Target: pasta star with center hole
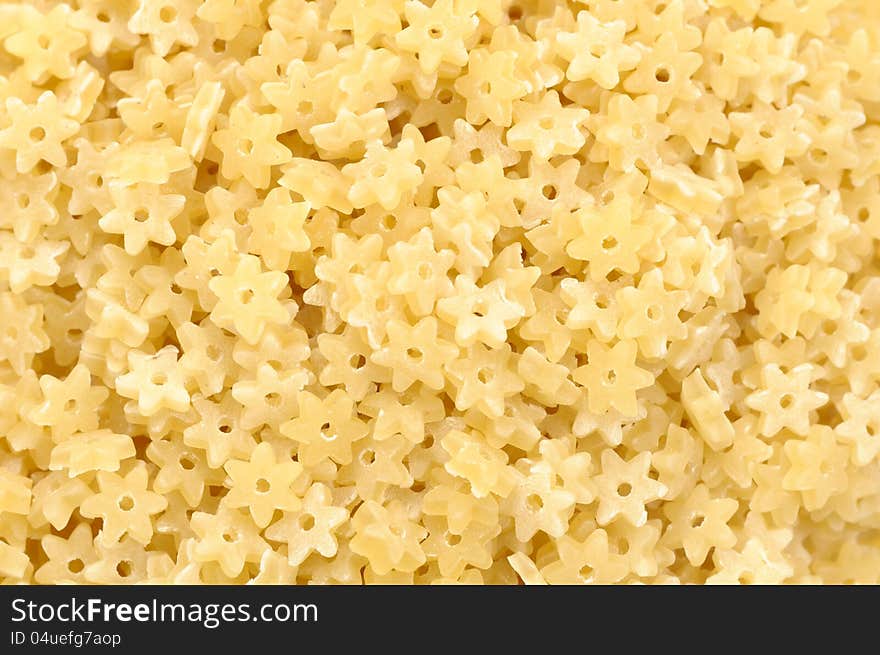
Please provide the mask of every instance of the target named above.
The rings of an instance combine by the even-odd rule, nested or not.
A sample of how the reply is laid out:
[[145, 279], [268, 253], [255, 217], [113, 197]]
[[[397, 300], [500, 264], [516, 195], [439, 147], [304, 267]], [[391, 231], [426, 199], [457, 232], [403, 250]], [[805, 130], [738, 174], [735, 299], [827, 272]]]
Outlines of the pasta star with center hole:
[[298, 566], [314, 551], [326, 558], [336, 555], [338, 545], [336, 533], [349, 516], [345, 508], [335, 506], [332, 501], [332, 495], [328, 487], [320, 483], [314, 483], [303, 497], [302, 506], [298, 511], [285, 511], [282, 518], [268, 527], [265, 532], [267, 539], [286, 543], [288, 562], [293, 566]]
[[596, 513], [596, 519], [599, 524], [604, 526], [620, 517], [637, 527], [643, 526], [649, 517], [645, 506], [650, 502], [664, 497], [668, 491], [665, 485], [650, 478], [651, 454], [647, 452], [640, 453], [628, 461], [624, 461], [613, 449], [605, 449], [601, 456], [601, 473], [593, 479], [597, 489], [598, 507]]
[[275, 271], [263, 271], [259, 259], [251, 255], [245, 255], [239, 262], [232, 273], [214, 277], [208, 283], [208, 287], [218, 297], [218, 302], [211, 311], [212, 319], [222, 327], [233, 327], [248, 343], [256, 344], [269, 324], [286, 324], [290, 318], [288, 310], [279, 299], [279, 294], [288, 286], [288, 280], [285, 274]]
[[144, 462], [137, 462], [123, 475], [105, 471], [98, 471], [96, 477], [99, 491], [82, 502], [79, 509], [83, 516], [89, 518], [100, 518], [104, 521], [98, 540], [107, 547], [117, 544], [126, 533], [137, 542], [145, 545], [150, 542], [154, 529], [151, 516], [162, 512], [167, 506], [167, 500], [162, 496], [147, 489], [149, 472]]
[[270, 443], [262, 442], [252, 450], [248, 461], [230, 460], [223, 465], [231, 480], [230, 489], [224, 500], [231, 508], [247, 508], [259, 528], [266, 528], [276, 510], [289, 511], [298, 510], [302, 502], [291, 487], [303, 472], [303, 467], [299, 462], [277, 459]]
[[654, 380], [654, 375], [636, 364], [637, 344], [632, 340], [621, 340], [610, 347], [596, 341], [591, 341], [588, 346], [588, 362], [571, 373], [573, 380], [587, 389], [590, 411], [597, 413], [603, 413], [613, 408], [625, 415], [635, 415], [638, 409], [637, 391], [651, 385]]

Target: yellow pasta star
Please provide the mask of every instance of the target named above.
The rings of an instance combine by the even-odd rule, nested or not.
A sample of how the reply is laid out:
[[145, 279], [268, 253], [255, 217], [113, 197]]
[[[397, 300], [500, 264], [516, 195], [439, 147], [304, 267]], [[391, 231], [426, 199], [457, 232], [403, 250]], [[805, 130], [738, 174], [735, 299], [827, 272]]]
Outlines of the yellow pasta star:
[[139, 184], [131, 187], [111, 186], [111, 193], [116, 207], [99, 219], [98, 224], [105, 232], [122, 235], [126, 251], [133, 255], [140, 253], [150, 241], [167, 246], [174, 243], [177, 237], [171, 222], [183, 209], [186, 200], [183, 196], [175, 194], [162, 194], [158, 186], [150, 184]]
[[355, 533], [351, 541], [351, 547], [353, 551], [367, 558], [372, 568], [379, 574], [387, 573], [393, 568], [404, 571], [417, 569], [426, 559], [420, 543], [428, 533], [424, 528], [408, 520], [403, 512], [403, 507], [397, 506], [385, 507], [373, 501], [368, 501], [361, 506], [353, 516], [352, 523]]
[[77, 132], [79, 128], [77, 122], [63, 115], [56, 96], [50, 91], [44, 91], [37, 99], [35, 104], [29, 105], [17, 97], [7, 97], [6, 102], [6, 112], [12, 124], [0, 132], [0, 148], [14, 150], [16, 168], [19, 173], [27, 173], [42, 159], [56, 166], [64, 166], [67, 162], [67, 156], [62, 143]]
[[467, 99], [467, 118], [469, 122], [479, 125], [488, 120], [499, 126], [506, 127], [512, 123], [513, 102], [525, 96], [529, 89], [527, 84], [515, 76], [514, 69], [516, 55], [512, 52], [499, 51], [492, 52], [485, 48], [477, 48], [469, 52], [468, 67], [468, 74], [455, 81], [455, 89]]
[[192, 23], [198, 4], [193, 0], [185, 0], [181, 2], [168, 2], [164, 0], [139, 0], [137, 10], [132, 14], [128, 24], [128, 29], [135, 34], [143, 34], [148, 36], [153, 47], [157, 53], [163, 56], [169, 52], [175, 43], [192, 46], [198, 42], [198, 35]]
[[418, 381], [435, 390], [443, 389], [445, 381], [443, 368], [457, 356], [459, 349], [453, 344], [437, 337], [437, 320], [426, 317], [413, 326], [401, 322], [388, 324], [388, 345], [376, 351], [371, 357], [374, 362], [392, 369], [392, 385], [395, 391], [402, 392]]
[[194, 512], [192, 516], [192, 528], [196, 536], [192, 554], [194, 561], [205, 563], [216, 562], [224, 574], [232, 578], [240, 574], [246, 563], [258, 563], [269, 547], [248, 515], [240, 510], [222, 508], [216, 513]]
[[575, 370], [572, 376], [577, 383], [587, 388], [590, 410], [597, 413], [603, 413], [613, 408], [626, 415], [633, 415], [637, 412], [638, 404], [635, 392], [650, 385], [655, 378], [652, 374], [636, 365], [637, 345], [633, 340], [620, 340], [610, 348], [597, 341], [591, 341], [587, 349], [588, 362]]
[[336, 554], [338, 546], [336, 534], [338, 529], [349, 516], [344, 508], [333, 505], [329, 488], [321, 483], [314, 483], [303, 497], [302, 506], [298, 511], [284, 512], [283, 518], [266, 528], [266, 539], [287, 543], [288, 562], [295, 567], [300, 564], [313, 552], [317, 552], [324, 557], [330, 558]]
[[275, 510], [290, 511], [297, 510], [301, 504], [301, 500], [293, 491], [292, 486], [304, 469], [298, 462], [277, 460], [271, 445], [265, 442], [258, 445], [251, 453], [249, 461], [230, 460], [224, 466], [232, 482], [230, 490], [225, 499], [229, 507], [236, 508], [244, 507], [249, 510], [255, 522], [260, 528], [264, 528], [271, 520]]
[[367, 435], [369, 429], [353, 413], [355, 403], [341, 390], [336, 390], [322, 400], [307, 391], [300, 392], [298, 398], [299, 416], [281, 425], [281, 433], [298, 444], [299, 460], [307, 467], [328, 459], [342, 465], [350, 463], [353, 456], [352, 449], [354, 443]]
[[629, 287], [618, 291], [616, 295], [617, 303], [621, 313], [618, 334], [621, 339], [635, 339], [643, 356], [650, 358], [657, 358], [665, 355], [670, 341], [676, 341], [684, 338], [688, 332], [678, 316], [688, 301], [688, 294], [684, 291], [670, 291], [665, 288], [662, 275], [658, 269], [654, 269], [642, 276], [637, 288]]
[[590, 277], [596, 282], [607, 276], [610, 271], [617, 269], [625, 273], [635, 273], [639, 267], [639, 249], [646, 244], [650, 237], [649, 229], [633, 221], [635, 207], [633, 199], [614, 199], [608, 206], [596, 208], [592, 207], [577, 210], [576, 215], [580, 224], [580, 230], [577, 236], [569, 242], [565, 250], [571, 257], [589, 263]]
[[108, 430], [95, 430], [97, 431], [79, 433], [56, 445], [52, 450], [49, 466], [51, 470], [67, 470], [69, 477], [78, 476], [88, 471], [118, 471], [122, 461], [135, 456], [136, 452], [132, 439], [129, 435], [115, 434]]
[[115, 545], [126, 533], [138, 542], [144, 544], [149, 543], [154, 530], [150, 516], [164, 510], [167, 505], [167, 499], [147, 489], [148, 473], [146, 466], [141, 463], [123, 475], [102, 471], [97, 472], [98, 492], [83, 501], [79, 511], [87, 518], [100, 517], [103, 521], [103, 526], [98, 538], [106, 546]]
[[597, 522], [603, 526], [620, 517], [637, 527], [644, 525], [648, 517], [645, 505], [666, 495], [667, 489], [664, 485], [651, 479], [648, 475], [652, 457], [647, 453], [641, 453], [626, 463], [612, 449], [607, 449], [602, 452], [601, 461], [601, 473], [594, 478], [598, 493], [599, 503], [596, 515]]
[[574, 82], [590, 79], [603, 88], [612, 90], [620, 81], [620, 72], [632, 70], [638, 63], [642, 56], [637, 48], [623, 42], [627, 24], [622, 20], [603, 22], [587, 11], [580, 11], [577, 15], [577, 32], [561, 32], [556, 35], [559, 53], [568, 61], [566, 76]]
[[664, 535], [663, 539], [670, 548], [682, 547], [688, 560], [694, 567], [704, 562], [710, 548], [731, 548], [736, 542], [736, 537], [728, 524], [738, 507], [736, 499], [711, 497], [708, 488], [703, 484], [698, 484], [688, 497], [668, 503], [663, 509], [671, 522]]
[[285, 275], [276, 271], [263, 272], [258, 258], [253, 256], [244, 256], [230, 274], [217, 276], [209, 280], [208, 287], [219, 299], [211, 312], [212, 319], [222, 327], [234, 328], [249, 344], [257, 343], [268, 325], [287, 323], [290, 314], [278, 297], [289, 281]]
[[763, 436], [772, 437], [782, 428], [786, 428], [803, 437], [809, 429], [811, 412], [826, 404], [828, 398], [828, 394], [810, 389], [814, 370], [810, 364], [801, 364], [786, 372], [782, 371], [778, 365], [769, 364], [761, 369], [762, 388], [746, 397], [745, 401], [748, 406], [761, 414], [760, 429]]
[[4, 44], [7, 51], [22, 60], [24, 71], [32, 81], [38, 81], [49, 75], [62, 79], [73, 76], [75, 56], [86, 46], [86, 38], [82, 33], [71, 26], [71, 7], [66, 4], [57, 4], [46, 15], [28, 5], [20, 6], [19, 18], [20, 24], [17, 30], [5, 39]]
[[116, 391], [124, 397], [135, 400], [140, 411], [146, 416], [152, 416], [164, 409], [174, 411], [186, 411], [190, 405], [190, 398], [180, 371], [177, 367], [178, 349], [172, 346], [167, 346], [153, 355], [147, 355], [135, 350], [131, 351], [128, 358], [129, 372], [116, 379]]
[[828, 426], [817, 425], [813, 427], [803, 440], [792, 439], [785, 443], [784, 450], [789, 466], [782, 481], [783, 489], [802, 492], [805, 507], [809, 512], [823, 507], [830, 497], [844, 490], [847, 484], [846, 464], [848, 453], [838, 442], [834, 431]]
[[281, 166], [292, 158], [290, 150], [285, 146], [277, 142], [276, 138], [281, 131], [281, 117], [276, 114], [261, 115], [255, 112], [244, 104], [237, 104], [230, 112], [228, 127], [216, 131], [212, 137], [212, 142], [223, 152], [221, 172], [226, 177], [232, 180], [242, 177], [255, 187], [266, 188], [269, 184], [273, 166]]
[[435, 73], [443, 63], [463, 66], [467, 64], [468, 58], [467, 46], [476, 32], [479, 21], [470, 11], [464, 11], [451, 0], [440, 0], [428, 6], [417, 0], [407, 0], [404, 10], [408, 26], [396, 34], [395, 41], [403, 50], [416, 54], [422, 71], [427, 74]]

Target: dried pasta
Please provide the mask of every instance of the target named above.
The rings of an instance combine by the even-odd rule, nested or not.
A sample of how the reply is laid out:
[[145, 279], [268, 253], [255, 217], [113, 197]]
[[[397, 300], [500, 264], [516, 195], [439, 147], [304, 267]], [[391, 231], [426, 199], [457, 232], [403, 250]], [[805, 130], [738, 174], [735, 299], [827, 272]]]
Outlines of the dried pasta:
[[880, 4], [866, 0], [35, 0], [0, 4], [0, 579], [3, 583], [462, 584], [685, 584], [880, 583]]

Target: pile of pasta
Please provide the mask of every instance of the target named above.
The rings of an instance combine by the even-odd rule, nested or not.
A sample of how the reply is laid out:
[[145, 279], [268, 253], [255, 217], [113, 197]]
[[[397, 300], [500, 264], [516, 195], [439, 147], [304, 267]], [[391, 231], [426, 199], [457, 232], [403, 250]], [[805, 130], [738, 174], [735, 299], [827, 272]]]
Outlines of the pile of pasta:
[[880, 2], [857, 0], [39, 0], [0, 5], [0, 579], [6, 583], [464, 583], [468, 584], [693, 583], [878, 583], [880, 574]]

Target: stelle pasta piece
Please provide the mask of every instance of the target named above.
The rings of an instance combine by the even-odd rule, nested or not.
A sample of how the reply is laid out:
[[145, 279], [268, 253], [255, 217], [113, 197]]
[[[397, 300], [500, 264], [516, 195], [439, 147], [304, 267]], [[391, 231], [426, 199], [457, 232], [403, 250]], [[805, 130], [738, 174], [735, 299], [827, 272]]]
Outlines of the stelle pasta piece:
[[620, 584], [880, 583], [880, 13], [874, 0], [578, 0], [265, 0], [31, 0], [0, 5], [0, 583], [311, 583]]

